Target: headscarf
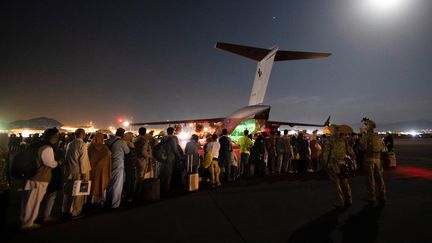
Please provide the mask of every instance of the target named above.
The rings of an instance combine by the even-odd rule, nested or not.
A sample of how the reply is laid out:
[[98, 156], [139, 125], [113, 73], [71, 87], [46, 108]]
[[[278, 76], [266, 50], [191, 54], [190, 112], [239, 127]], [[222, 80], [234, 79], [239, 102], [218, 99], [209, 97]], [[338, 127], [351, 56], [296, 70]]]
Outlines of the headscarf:
[[104, 143], [104, 134], [100, 132], [96, 132], [94, 135], [94, 137], [92, 141], [93, 146], [98, 150], [100, 150], [105, 146]]
[[94, 136], [93, 143], [98, 144], [104, 144], [104, 137], [103, 133], [99, 132], [96, 132]]
[[133, 148], [135, 147], [133, 143], [134, 134], [132, 132], [128, 132], [124, 134], [123, 141], [124, 139], [127, 143], [128, 147]]

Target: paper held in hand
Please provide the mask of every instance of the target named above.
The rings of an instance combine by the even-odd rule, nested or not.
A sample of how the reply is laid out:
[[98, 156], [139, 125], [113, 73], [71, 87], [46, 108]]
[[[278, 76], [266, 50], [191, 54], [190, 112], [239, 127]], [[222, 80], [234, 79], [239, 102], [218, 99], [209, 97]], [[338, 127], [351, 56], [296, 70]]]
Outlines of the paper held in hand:
[[73, 187], [72, 196], [77, 196], [88, 195], [90, 194], [91, 182], [92, 181], [88, 181], [76, 180], [74, 183]]

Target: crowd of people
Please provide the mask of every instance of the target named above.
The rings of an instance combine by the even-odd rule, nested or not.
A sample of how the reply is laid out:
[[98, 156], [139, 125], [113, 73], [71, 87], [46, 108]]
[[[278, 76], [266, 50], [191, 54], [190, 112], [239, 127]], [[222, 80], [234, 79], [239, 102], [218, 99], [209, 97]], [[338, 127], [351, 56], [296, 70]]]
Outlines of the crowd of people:
[[[40, 228], [42, 223], [57, 220], [51, 215], [58, 196], [62, 198], [61, 212], [63, 218], [75, 219], [83, 217], [83, 207], [86, 203], [96, 207], [116, 209], [138, 202], [142, 192], [142, 181], [148, 178], [159, 178], [161, 192], [166, 193], [185, 184], [186, 163], [190, 163], [191, 173], [197, 173], [212, 187], [219, 187], [223, 183], [249, 177], [261, 177], [274, 174], [288, 174], [326, 172], [336, 188], [336, 207], [345, 207], [352, 204], [352, 197], [348, 179], [351, 173], [358, 168], [364, 168], [367, 176], [369, 196], [365, 199], [371, 202], [386, 200], [386, 189], [382, 174], [382, 161], [381, 154], [384, 144], [378, 134], [373, 131], [375, 124], [372, 120], [363, 119], [364, 126], [359, 135], [348, 131], [341, 126], [330, 125], [331, 135], [318, 136], [317, 130], [311, 134], [301, 131], [294, 135], [290, 135], [288, 130], [280, 131], [259, 132], [252, 135], [246, 129], [243, 136], [234, 143], [228, 135], [228, 131], [223, 129], [219, 137], [217, 133], [207, 135], [205, 144], [200, 144], [200, 138], [194, 133], [183, 150], [173, 128], [169, 126], [164, 137], [159, 141], [143, 127], [139, 128], [137, 137], [131, 132], [127, 132], [122, 128], [118, 128], [114, 136], [105, 139], [104, 134], [97, 131], [89, 145], [86, 141], [86, 132], [82, 129], [77, 129], [74, 134], [63, 135], [55, 128], [47, 129], [42, 137], [35, 136], [26, 141], [21, 137], [0, 134], [0, 172], [1, 222], [4, 227], [6, 210], [10, 195], [10, 165], [15, 155], [33, 148], [35, 159], [39, 164], [33, 176], [22, 181], [22, 201], [20, 221], [22, 230]], [[91, 181], [89, 196], [74, 194], [76, 181]], [[385, 143], [387, 149], [393, 150], [393, 140], [387, 136]]]

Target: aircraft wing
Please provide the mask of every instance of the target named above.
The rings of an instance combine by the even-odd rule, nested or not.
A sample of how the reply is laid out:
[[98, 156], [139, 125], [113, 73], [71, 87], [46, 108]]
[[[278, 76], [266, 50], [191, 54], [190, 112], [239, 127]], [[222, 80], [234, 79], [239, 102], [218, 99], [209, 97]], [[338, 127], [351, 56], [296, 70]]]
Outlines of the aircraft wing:
[[130, 125], [134, 126], [138, 126], [155, 125], [166, 125], [177, 124], [196, 123], [215, 123], [220, 122], [225, 118], [211, 118], [209, 119], [198, 119], [180, 120], [173, 120], [161, 121], [149, 122], [133, 123]]
[[287, 125], [291, 127], [298, 126], [318, 127], [323, 127], [331, 125], [330, 124], [330, 115], [327, 120], [326, 120], [324, 124], [312, 124], [304, 123], [288, 122], [272, 121], [268, 121], [266, 125], [275, 126]]

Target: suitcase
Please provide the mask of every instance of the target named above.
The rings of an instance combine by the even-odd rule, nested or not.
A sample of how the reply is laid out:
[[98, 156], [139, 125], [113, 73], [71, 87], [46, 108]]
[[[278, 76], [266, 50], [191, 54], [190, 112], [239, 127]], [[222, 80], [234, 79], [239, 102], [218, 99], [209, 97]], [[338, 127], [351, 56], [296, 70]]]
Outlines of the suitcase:
[[[142, 202], [155, 202], [160, 200], [160, 180], [157, 178], [147, 178], [149, 179], [144, 179], [140, 182], [141, 184], [141, 194], [140, 198]], [[157, 172], [156, 172], [153, 174], [157, 174]], [[157, 170], [157, 166], [155, 169]]]
[[195, 191], [199, 189], [199, 182], [200, 178], [199, 177], [199, 173], [195, 172], [193, 172], [193, 155], [187, 155], [186, 164], [186, 172], [184, 182], [184, 186], [185, 190], [191, 192], [191, 191]]
[[248, 166], [248, 174], [249, 172], [248, 176], [251, 177], [255, 176], [255, 164], [253, 163], [249, 163]]
[[397, 165], [396, 157], [395, 152], [388, 152], [388, 167], [396, 167]]

